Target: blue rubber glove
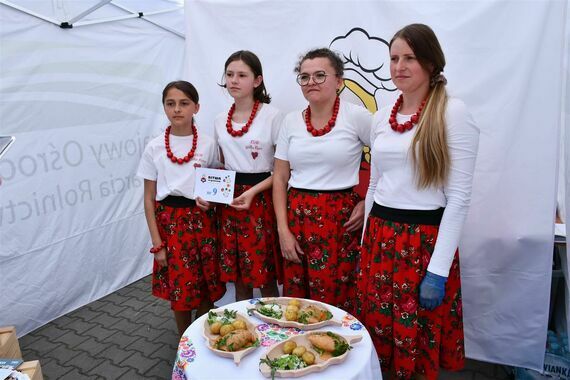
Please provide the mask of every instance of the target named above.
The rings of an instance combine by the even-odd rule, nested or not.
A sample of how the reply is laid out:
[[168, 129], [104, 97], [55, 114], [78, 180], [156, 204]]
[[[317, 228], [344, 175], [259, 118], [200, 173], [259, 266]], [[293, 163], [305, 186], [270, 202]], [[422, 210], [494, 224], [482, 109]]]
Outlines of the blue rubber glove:
[[445, 294], [445, 286], [447, 279], [447, 277], [440, 276], [427, 271], [426, 275], [420, 285], [419, 292], [420, 305], [428, 310], [432, 310], [439, 306], [442, 302]]

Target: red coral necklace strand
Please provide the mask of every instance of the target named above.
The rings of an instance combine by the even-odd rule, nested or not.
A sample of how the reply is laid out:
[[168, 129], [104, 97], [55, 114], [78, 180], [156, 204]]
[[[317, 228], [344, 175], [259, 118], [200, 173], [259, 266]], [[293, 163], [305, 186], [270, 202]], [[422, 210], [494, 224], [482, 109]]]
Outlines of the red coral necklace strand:
[[318, 130], [313, 127], [311, 123], [311, 109], [309, 105], [305, 111], [305, 122], [308, 132], [315, 136], [321, 136], [326, 134], [332, 130], [335, 125], [339, 109], [340, 101], [339, 97], [337, 95], [333, 108], [333, 113], [331, 118], [325, 126], [324, 128]]
[[227, 132], [234, 137], [242, 136], [247, 133], [257, 113], [260, 104], [260, 100], [256, 100], [253, 106], [251, 114], [246, 124], [242, 128], [238, 130], [234, 130], [232, 126], [232, 118], [235, 111], [235, 102], [231, 107], [228, 114], [226, 125]]
[[171, 126], [168, 126], [165, 132], [165, 146], [168, 158], [174, 163], [181, 165], [189, 162], [193, 157], [195, 153], [197, 145], [198, 135], [197, 130], [193, 122], [192, 125], [192, 130], [193, 138], [192, 147], [188, 154], [185, 157], [181, 158], [176, 157], [171, 150], [170, 145], [170, 136]]
[[398, 124], [396, 116], [402, 104], [403, 100], [403, 95], [400, 95], [396, 101], [392, 109], [389, 120], [389, 124], [394, 131], [401, 133], [411, 130], [419, 121], [421, 113], [425, 105], [427, 99], [422, 102], [417, 112], [411, 116], [409, 121], [407, 121], [403, 124]]

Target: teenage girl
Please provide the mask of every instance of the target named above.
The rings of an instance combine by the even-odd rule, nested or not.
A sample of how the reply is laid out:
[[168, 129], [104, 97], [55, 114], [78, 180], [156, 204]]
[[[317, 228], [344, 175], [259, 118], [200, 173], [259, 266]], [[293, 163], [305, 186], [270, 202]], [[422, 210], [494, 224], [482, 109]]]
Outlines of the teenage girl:
[[281, 117], [279, 110], [269, 104], [271, 99], [266, 90], [263, 79], [261, 63], [257, 56], [249, 51], [237, 51], [226, 60], [224, 68], [224, 86], [234, 101], [233, 105], [215, 119], [215, 130], [216, 138], [221, 150], [225, 169], [237, 171], [234, 199], [231, 205], [222, 206], [220, 212], [220, 253], [221, 277], [223, 281], [234, 281], [236, 288], [236, 301], [252, 298], [254, 288], [260, 288], [263, 297], [278, 296], [276, 281], [276, 261], [279, 257], [277, 245], [274, 214], [271, 193], [274, 148], [277, 139]]

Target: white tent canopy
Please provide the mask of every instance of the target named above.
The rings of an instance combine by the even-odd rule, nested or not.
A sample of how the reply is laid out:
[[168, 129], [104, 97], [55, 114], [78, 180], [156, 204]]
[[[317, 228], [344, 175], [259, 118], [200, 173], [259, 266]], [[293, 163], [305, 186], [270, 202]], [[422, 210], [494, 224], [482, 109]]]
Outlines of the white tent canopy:
[[[166, 83], [181, 77], [184, 58], [184, 12], [181, 2], [163, 0], [133, 1], [19, 1], [0, 1], [0, 135], [16, 135], [16, 143], [0, 162], [0, 265], [2, 276], [0, 283], [0, 325], [16, 325], [20, 336], [66, 313], [116, 290], [148, 274], [152, 267], [152, 258], [148, 251], [150, 244], [142, 207], [142, 181], [133, 175], [147, 140], [160, 132], [166, 122], [161, 105], [161, 91]], [[65, 23], [73, 28], [59, 27]]]

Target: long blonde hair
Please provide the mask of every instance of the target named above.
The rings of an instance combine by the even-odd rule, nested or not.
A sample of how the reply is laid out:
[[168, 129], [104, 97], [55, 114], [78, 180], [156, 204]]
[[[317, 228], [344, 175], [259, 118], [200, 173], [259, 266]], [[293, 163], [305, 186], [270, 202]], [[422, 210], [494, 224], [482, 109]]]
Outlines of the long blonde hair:
[[431, 73], [430, 88], [426, 104], [420, 116], [416, 132], [410, 148], [414, 168], [416, 173], [417, 185], [420, 189], [445, 185], [449, 174], [450, 162], [449, 148], [447, 142], [446, 124], [445, 115], [448, 97], [445, 87], [446, 81], [441, 73], [445, 66], [445, 57], [435, 34], [429, 26], [422, 24], [412, 24], [403, 28], [396, 33], [390, 42], [390, 48], [395, 39], [400, 38], [405, 40], [424, 69]]

